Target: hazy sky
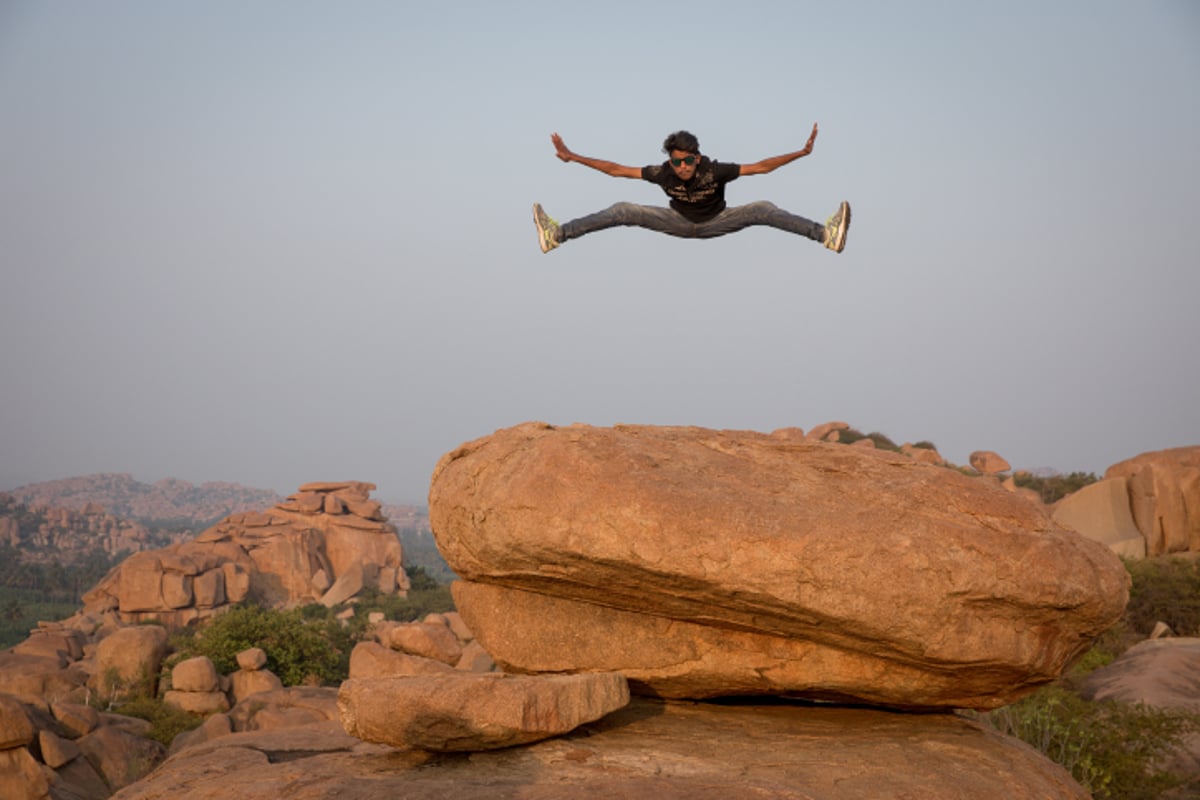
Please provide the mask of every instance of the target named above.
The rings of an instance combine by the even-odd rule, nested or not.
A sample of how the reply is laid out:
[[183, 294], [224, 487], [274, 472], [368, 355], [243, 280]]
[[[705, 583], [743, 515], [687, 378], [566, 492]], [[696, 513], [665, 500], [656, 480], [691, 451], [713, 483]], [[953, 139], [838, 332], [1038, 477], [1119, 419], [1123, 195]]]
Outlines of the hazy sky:
[[[0, 488], [95, 472], [130, 472], [140, 480], [231, 481], [288, 492], [306, 480], [371, 480], [384, 501], [423, 503], [436, 459], [462, 442], [523, 421], [670, 424], [763, 430], [840, 420], [903, 441], [929, 440], [957, 464], [975, 449], [997, 450], [1016, 467], [1096, 471], [1144, 451], [1200, 443], [1200, 5], [1192, 0], [1041, 2], [604, 2], [45, 2], [0, 0]], [[742, 178], [727, 188], [732, 205], [764, 199], [821, 222], [846, 198], [855, 218], [844, 254], [768, 228], [700, 243], [628, 228], [600, 232], [541, 255], [529, 211], [535, 200], [562, 221], [622, 200], [664, 205], [661, 189], [557, 161], [548, 135], [556, 130], [576, 152], [635, 166], [660, 162], [663, 137], [684, 127], [719, 161], [749, 162], [801, 148], [814, 121], [821, 125], [814, 153], [769, 175]]]

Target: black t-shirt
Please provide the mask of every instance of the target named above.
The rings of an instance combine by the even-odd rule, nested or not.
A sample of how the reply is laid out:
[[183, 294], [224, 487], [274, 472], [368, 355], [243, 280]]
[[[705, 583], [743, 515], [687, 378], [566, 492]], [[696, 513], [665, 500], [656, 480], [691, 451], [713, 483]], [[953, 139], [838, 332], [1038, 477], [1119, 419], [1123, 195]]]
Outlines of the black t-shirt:
[[641, 175], [642, 179], [659, 185], [670, 198], [670, 206], [691, 222], [698, 223], [710, 220], [726, 207], [724, 196], [724, 185], [740, 176], [740, 165], [713, 161], [703, 155], [693, 177], [685, 182], [676, 175], [669, 162], [643, 167]]

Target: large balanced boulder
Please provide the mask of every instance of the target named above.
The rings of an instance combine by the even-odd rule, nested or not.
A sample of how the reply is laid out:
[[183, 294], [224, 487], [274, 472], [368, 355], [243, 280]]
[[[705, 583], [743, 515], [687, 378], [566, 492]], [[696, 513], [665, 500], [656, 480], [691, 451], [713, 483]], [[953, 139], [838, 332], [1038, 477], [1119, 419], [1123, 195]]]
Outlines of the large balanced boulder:
[[[442, 457], [430, 486], [430, 521], [441, 551], [453, 570], [466, 580], [730, 632], [771, 638], [762, 667], [789, 676], [764, 689], [778, 694], [847, 695], [899, 706], [997, 707], [1052, 679], [1120, 616], [1127, 599], [1128, 573], [1110, 549], [1055, 524], [1043, 509], [990, 482], [893, 453], [788, 437], [687, 427], [558, 427], [530, 422], [466, 444]], [[462, 607], [462, 615], [487, 647], [487, 616]], [[794, 643], [786, 671], [778, 668], [784, 648], [773, 640]]]

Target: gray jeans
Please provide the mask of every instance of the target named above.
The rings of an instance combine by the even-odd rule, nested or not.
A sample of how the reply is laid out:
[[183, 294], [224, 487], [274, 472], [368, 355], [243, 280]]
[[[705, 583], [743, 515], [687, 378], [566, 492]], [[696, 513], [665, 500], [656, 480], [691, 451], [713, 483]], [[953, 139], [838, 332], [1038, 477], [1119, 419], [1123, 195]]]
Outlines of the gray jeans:
[[619, 202], [601, 211], [566, 222], [560, 226], [558, 240], [562, 242], [597, 231], [618, 226], [636, 226], [684, 238], [712, 238], [735, 232], [751, 226], [763, 225], [800, 235], [824, 243], [825, 230], [823, 225], [785, 211], [768, 201], [759, 201], [744, 205], [724, 208], [716, 217], [701, 223], [691, 222], [673, 209]]

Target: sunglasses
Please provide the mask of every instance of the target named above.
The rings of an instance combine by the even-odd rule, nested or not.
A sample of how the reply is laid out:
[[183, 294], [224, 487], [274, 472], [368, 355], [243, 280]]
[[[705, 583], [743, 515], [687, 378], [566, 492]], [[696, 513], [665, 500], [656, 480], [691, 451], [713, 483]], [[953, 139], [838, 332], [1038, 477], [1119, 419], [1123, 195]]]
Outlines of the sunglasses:
[[693, 154], [681, 159], [671, 157], [670, 162], [673, 166], [678, 167], [684, 164], [690, 166], [696, 163], [698, 157]]

